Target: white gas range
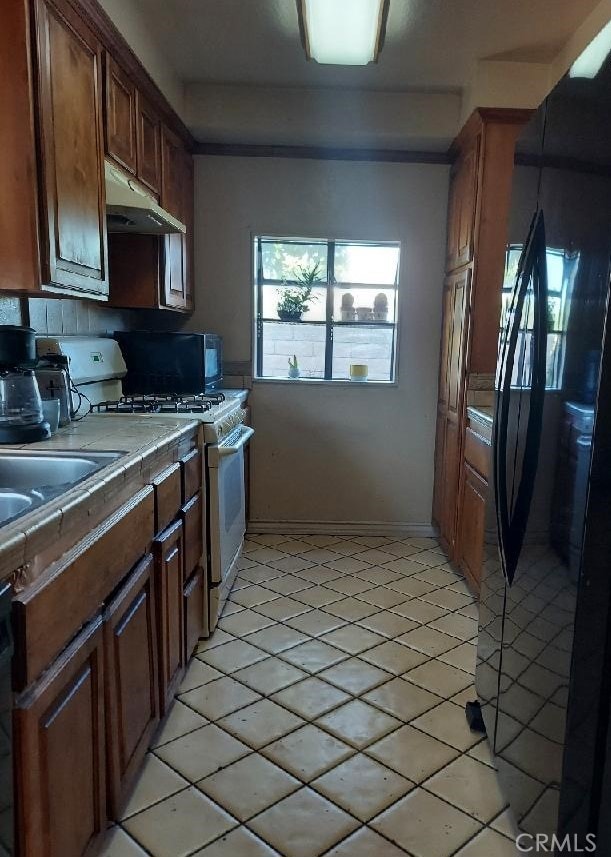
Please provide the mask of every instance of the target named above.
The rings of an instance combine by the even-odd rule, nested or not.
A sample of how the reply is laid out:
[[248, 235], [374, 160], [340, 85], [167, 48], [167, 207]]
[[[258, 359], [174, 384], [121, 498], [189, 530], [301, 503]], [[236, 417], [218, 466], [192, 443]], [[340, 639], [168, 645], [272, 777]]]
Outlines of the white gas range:
[[38, 355], [62, 355], [68, 359], [73, 406], [78, 419], [92, 412], [113, 419], [125, 414], [137, 414], [144, 419], [151, 416], [181, 418], [204, 423], [203, 482], [205, 493], [203, 529], [207, 572], [207, 594], [204, 621], [205, 632], [209, 634], [213, 632], [236, 575], [246, 527], [244, 456], [245, 448], [255, 431], [244, 423], [248, 413], [244, 406], [248, 395], [247, 390], [216, 390], [210, 393], [179, 396], [161, 395], [123, 396], [122, 379], [126, 373], [126, 366], [118, 344], [113, 338], [67, 336], [63, 337], [41, 337], [37, 339]]

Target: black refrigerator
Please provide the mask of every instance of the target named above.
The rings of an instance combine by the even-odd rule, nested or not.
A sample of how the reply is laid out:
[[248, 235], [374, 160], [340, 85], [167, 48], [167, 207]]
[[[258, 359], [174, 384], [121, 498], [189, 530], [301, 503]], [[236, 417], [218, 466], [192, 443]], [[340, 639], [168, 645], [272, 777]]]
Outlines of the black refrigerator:
[[608, 319], [611, 248], [611, 63], [607, 60], [594, 78], [564, 77], [526, 126], [516, 148], [495, 388], [495, 419], [493, 431], [493, 476], [487, 506], [476, 676], [477, 693], [502, 786], [520, 828], [526, 833], [577, 837], [583, 848], [589, 843], [586, 833], [598, 834], [597, 854], [611, 855], [611, 732], [609, 725], [611, 690], [611, 328]]

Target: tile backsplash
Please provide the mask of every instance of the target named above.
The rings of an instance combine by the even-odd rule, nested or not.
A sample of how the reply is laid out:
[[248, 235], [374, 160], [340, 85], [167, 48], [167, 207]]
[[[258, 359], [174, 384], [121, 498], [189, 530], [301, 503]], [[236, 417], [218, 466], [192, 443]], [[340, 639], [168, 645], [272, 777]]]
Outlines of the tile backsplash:
[[0, 324], [30, 325], [40, 334], [93, 335], [111, 334], [114, 330], [126, 330], [140, 327], [150, 329], [176, 329], [184, 323], [185, 318], [175, 313], [151, 310], [139, 310], [117, 309], [94, 301], [75, 299], [43, 298], [24, 298], [0, 296]]
[[134, 326], [133, 311], [116, 309], [92, 301], [73, 299], [30, 298], [26, 300], [29, 323], [38, 333], [77, 335], [98, 335], [111, 333], [115, 330], [124, 330]]

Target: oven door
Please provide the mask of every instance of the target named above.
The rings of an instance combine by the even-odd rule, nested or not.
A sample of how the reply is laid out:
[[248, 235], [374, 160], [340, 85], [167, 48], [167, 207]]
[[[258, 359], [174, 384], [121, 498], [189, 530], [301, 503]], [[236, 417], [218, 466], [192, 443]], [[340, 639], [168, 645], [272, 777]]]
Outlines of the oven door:
[[209, 478], [211, 580], [212, 585], [221, 584], [230, 571], [241, 548], [246, 529], [245, 510], [245, 491], [244, 448], [254, 434], [253, 428], [242, 425], [228, 436], [222, 443], [209, 447], [208, 456]]

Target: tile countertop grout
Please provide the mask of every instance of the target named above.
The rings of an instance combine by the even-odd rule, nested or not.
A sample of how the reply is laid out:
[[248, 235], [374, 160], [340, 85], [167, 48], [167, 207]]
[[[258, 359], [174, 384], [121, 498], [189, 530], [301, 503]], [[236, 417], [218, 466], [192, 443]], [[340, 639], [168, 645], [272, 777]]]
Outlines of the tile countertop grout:
[[472, 405], [467, 405], [467, 415], [489, 426], [491, 426], [493, 422], [493, 408], [489, 407]]
[[78, 514], [93, 496], [105, 492], [112, 483], [123, 484], [133, 475], [141, 473], [148, 459], [167, 450], [174, 444], [201, 428], [197, 420], [171, 420], [166, 417], [159, 419], [131, 415], [111, 416], [92, 414], [59, 430], [50, 440], [24, 445], [1, 445], [0, 452], [81, 452], [122, 451], [123, 455], [52, 500], [0, 527], [0, 580], [5, 579], [26, 563], [28, 535], [32, 536], [39, 528], [48, 526], [55, 531], [48, 536], [58, 536], [57, 527], [62, 528], [64, 518]]

